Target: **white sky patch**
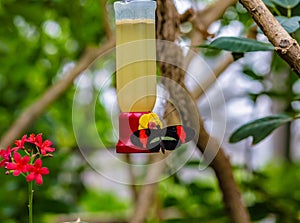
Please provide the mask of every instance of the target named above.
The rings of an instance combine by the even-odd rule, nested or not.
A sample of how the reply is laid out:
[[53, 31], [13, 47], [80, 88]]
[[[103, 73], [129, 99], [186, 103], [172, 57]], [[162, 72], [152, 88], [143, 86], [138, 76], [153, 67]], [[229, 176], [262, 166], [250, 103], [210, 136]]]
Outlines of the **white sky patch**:
[[[75, 67], [76, 63], [74, 62], [71, 62], [64, 64], [62, 68], [58, 73], [57, 75], [57, 79], [61, 79], [62, 78], [66, 75]], [[76, 80], [79, 78], [75, 79], [75, 84], [76, 82]]]
[[93, 92], [89, 89], [83, 89], [79, 91], [76, 99], [78, 100], [76, 101], [83, 105], [88, 105], [92, 102], [93, 98]]
[[107, 88], [112, 82], [111, 78], [110, 77], [112, 74], [106, 69], [100, 69], [102, 70], [97, 70], [94, 74], [94, 78], [93, 83], [95, 87], [96, 88], [101, 90], [101, 89], [105, 87]]
[[264, 117], [272, 114], [272, 106], [273, 102], [271, 98], [269, 96], [265, 95], [262, 95], [258, 97], [256, 101], [255, 112], [255, 116], [252, 117], [252, 119], [255, 119]]
[[115, 110], [117, 106], [117, 99], [116, 90], [113, 88], [108, 88], [100, 94], [99, 99], [101, 103], [102, 103], [108, 112], [109, 113]]
[[240, 98], [238, 99], [230, 100], [227, 105], [227, 113], [231, 116], [237, 117], [238, 116], [245, 116], [251, 114], [253, 110], [253, 106], [250, 100], [251, 99], [245, 98]]
[[60, 25], [56, 22], [51, 20], [47, 20], [43, 25], [43, 29], [46, 34], [53, 38], [59, 38], [62, 33]]
[[242, 75], [238, 75], [240, 76], [235, 79], [235, 85], [247, 92], [255, 93], [259, 93], [259, 92], [263, 91], [264, 88], [261, 82], [257, 81], [254, 81], [249, 77]]
[[292, 104], [293, 109], [299, 111], [300, 111], [300, 102], [298, 101], [293, 101]]
[[220, 21], [216, 21], [212, 23], [209, 27], [207, 31], [209, 32], [207, 33], [213, 34], [217, 33], [220, 29], [221, 27], [221, 23]]
[[258, 52], [250, 52], [245, 54], [245, 58], [244, 61], [248, 63], [246, 64], [251, 67], [254, 71], [255, 72], [259, 75], [261, 74], [262, 75], [270, 72], [270, 65], [272, 58], [272, 56], [273, 52], [266, 52], [260, 51]]
[[300, 135], [296, 133], [299, 131], [300, 127], [300, 119], [293, 121], [291, 125], [292, 126], [291, 130], [292, 142], [291, 140], [292, 151], [292, 155], [291, 157], [295, 160], [299, 160], [300, 158], [300, 151], [299, 147]]
[[300, 94], [300, 80], [299, 80], [297, 81], [296, 81], [295, 85], [294, 83], [292, 90], [293, 88], [294, 93], [299, 94]]
[[75, 85], [80, 88], [83, 89], [91, 88], [92, 84], [91, 72], [90, 70], [87, 70], [83, 72], [79, 77], [75, 79]]
[[223, 36], [240, 36], [241, 32], [242, 34], [243, 28], [244, 30], [243, 24], [242, 24], [238, 21], [231, 21], [229, 25], [224, 27], [221, 29], [219, 34], [218, 37]]
[[180, 14], [184, 13], [187, 9], [191, 8], [192, 4], [191, 6], [191, 1], [189, 0], [174, 0], [175, 4], [175, 5], [177, 9]]

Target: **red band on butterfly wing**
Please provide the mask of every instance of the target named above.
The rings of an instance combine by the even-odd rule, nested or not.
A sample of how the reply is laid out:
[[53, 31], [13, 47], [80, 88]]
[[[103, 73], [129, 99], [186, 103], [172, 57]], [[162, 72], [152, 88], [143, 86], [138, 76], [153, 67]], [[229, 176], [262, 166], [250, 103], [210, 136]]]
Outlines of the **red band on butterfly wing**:
[[141, 143], [144, 149], [145, 148], [146, 148], [147, 143], [148, 139], [148, 137], [145, 130], [140, 130], [139, 134], [139, 138]]
[[177, 125], [179, 126], [176, 126], [177, 133], [179, 137], [179, 138], [183, 144], [184, 143], [186, 142], [186, 133], [183, 127], [184, 126]]

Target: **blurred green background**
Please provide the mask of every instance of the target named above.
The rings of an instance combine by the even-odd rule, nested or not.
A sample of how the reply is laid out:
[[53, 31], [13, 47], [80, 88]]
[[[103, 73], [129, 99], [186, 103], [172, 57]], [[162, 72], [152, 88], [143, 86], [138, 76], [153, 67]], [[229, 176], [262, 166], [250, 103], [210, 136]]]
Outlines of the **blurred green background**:
[[[52, 85], [62, 78], [66, 70], [72, 68], [88, 47], [97, 47], [107, 40], [104, 21], [108, 17], [108, 24], [114, 29], [112, 1], [82, 0], [67, 1], [59, 0], [27, 1], [23, 0], [0, 0], [0, 135], [4, 134], [20, 114]], [[45, 138], [49, 138], [57, 149], [53, 158], [46, 159], [44, 163], [52, 173], [44, 178], [44, 185], [35, 187], [34, 204], [34, 222], [44, 223], [69, 221], [78, 217], [85, 221], [94, 222], [127, 222], [134, 207], [133, 187], [112, 182], [94, 171], [79, 150], [73, 132], [72, 117], [73, 99], [76, 88], [80, 87], [77, 79], [73, 85], [40, 116], [27, 130], [26, 134], [42, 132]], [[300, 167], [297, 156], [299, 138], [298, 123], [292, 123], [279, 137], [284, 142], [279, 151], [274, 151], [271, 141], [256, 149], [242, 142], [235, 147], [244, 147], [237, 158], [233, 159], [234, 173], [243, 193], [243, 197], [249, 209], [253, 222], [300, 222]], [[245, 113], [228, 113], [229, 128], [224, 139], [229, 155], [234, 157], [237, 149], [226, 143], [227, 137], [234, 129], [252, 118], [266, 113], [269, 107], [276, 107], [275, 112], [290, 111], [296, 112], [300, 110], [299, 102], [300, 88], [296, 75], [292, 74], [284, 62], [274, 54], [258, 54], [257, 58], [264, 58], [264, 69], [259, 69], [253, 62], [253, 53], [237, 62], [238, 69], [234, 66], [230, 72], [238, 76], [234, 84], [230, 75], [222, 77], [225, 88], [225, 98], [229, 111], [245, 106]], [[229, 222], [222, 201], [222, 196], [213, 172], [209, 169], [199, 172], [199, 165], [203, 165], [197, 157], [189, 162], [175, 174], [160, 182], [157, 191], [156, 210], [149, 214], [148, 222]], [[86, 73], [89, 91], [93, 92], [92, 97], [96, 97], [95, 112], [96, 126], [104, 147], [111, 148], [112, 154], [116, 141], [116, 133], [110, 115], [109, 98], [114, 96], [114, 57], [113, 53], [99, 60]], [[5, 223], [27, 223], [27, 184], [22, 177], [7, 176], [2, 168], [0, 176], [0, 222]], [[211, 32], [217, 35], [227, 33], [231, 34], [234, 29], [241, 34], [247, 33], [254, 23], [239, 3], [228, 9], [220, 20], [211, 27]], [[103, 79], [97, 79], [98, 85], [92, 83], [97, 72], [112, 73], [105, 89], [98, 95]], [[204, 49], [201, 56], [212, 63], [221, 53]], [[202, 1], [184, 1], [186, 9], [193, 4], [204, 6], [213, 1]], [[286, 10], [278, 5], [273, 11], [286, 15]], [[300, 10], [298, 6], [293, 11], [293, 15], [299, 15]], [[271, 152], [262, 155], [258, 152], [265, 149]], [[299, 37], [298, 26], [292, 36]], [[208, 111], [203, 105], [204, 119]], [[180, 6], [182, 1], [174, 1]], [[257, 160], [259, 164], [252, 166]], [[105, 163], [109, 169], [109, 161]], [[84, 131], [89, 132], [88, 126]]]

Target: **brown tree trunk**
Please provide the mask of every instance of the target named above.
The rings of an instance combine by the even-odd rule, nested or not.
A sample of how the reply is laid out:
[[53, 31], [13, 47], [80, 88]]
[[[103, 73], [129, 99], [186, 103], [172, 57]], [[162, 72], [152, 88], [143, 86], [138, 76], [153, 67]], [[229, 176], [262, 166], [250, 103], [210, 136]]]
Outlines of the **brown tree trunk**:
[[267, 37], [271, 43], [275, 46], [275, 49], [279, 56], [286, 61], [294, 72], [300, 77], [300, 47], [296, 40], [291, 37], [287, 32], [280, 24], [263, 2], [262, 0], [240, 0], [240, 3], [246, 8], [253, 18], [256, 23]]

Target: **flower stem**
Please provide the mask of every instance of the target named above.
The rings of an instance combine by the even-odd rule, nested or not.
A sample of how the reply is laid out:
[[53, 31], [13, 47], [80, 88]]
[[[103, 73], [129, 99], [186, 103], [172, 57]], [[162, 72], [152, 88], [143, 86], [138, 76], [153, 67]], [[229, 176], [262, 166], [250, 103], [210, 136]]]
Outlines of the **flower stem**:
[[32, 181], [28, 183], [28, 188], [29, 202], [28, 206], [29, 214], [29, 223], [33, 223], [33, 219], [32, 215], [33, 209], [33, 191], [34, 193], [33, 188], [33, 183]]

